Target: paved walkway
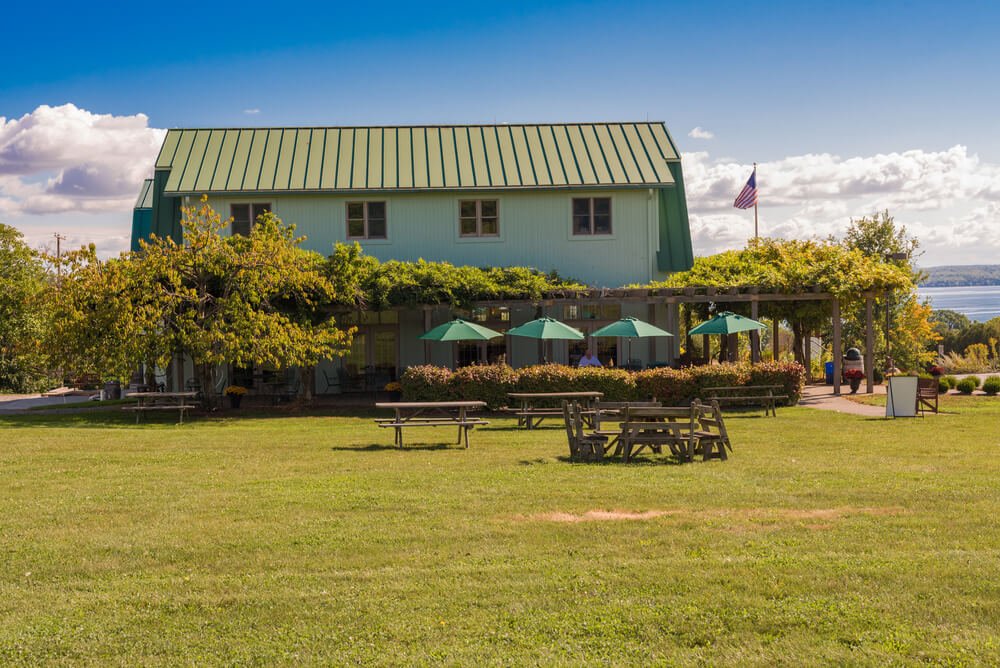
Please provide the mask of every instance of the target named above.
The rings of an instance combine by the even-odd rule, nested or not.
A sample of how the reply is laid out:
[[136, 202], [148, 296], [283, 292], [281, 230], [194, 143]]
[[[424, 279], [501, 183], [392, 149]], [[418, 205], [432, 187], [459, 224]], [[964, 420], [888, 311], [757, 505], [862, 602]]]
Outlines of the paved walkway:
[[52, 397], [44, 397], [38, 394], [32, 395], [0, 395], [0, 414], [21, 412], [37, 406], [56, 406], [71, 403], [77, 403], [88, 400], [86, 396], [72, 395]]
[[[885, 410], [884, 406], [873, 406], [853, 401], [843, 396], [834, 396], [832, 385], [807, 385], [804, 390], [799, 405], [811, 408], [872, 417], [885, 417]], [[874, 389], [876, 394], [885, 394], [885, 387], [877, 384]], [[850, 392], [849, 388], [844, 386], [845, 392]], [[859, 392], [863, 392], [863, 388]]]

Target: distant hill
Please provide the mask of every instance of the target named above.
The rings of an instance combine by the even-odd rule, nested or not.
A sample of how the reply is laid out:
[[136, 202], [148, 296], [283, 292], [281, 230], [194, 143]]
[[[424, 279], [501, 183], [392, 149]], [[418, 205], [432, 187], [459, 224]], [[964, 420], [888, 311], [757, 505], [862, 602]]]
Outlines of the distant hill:
[[921, 287], [946, 287], [1000, 285], [1000, 265], [948, 265], [935, 267], [921, 268], [928, 276], [921, 284]]

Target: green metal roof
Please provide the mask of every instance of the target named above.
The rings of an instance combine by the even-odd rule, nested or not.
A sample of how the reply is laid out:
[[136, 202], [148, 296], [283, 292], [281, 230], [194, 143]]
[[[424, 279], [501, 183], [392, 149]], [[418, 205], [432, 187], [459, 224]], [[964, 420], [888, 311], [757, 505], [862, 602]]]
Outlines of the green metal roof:
[[156, 170], [170, 170], [164, 193], [187, 194], [234, 192], [340, 192], [374, 190], [428, 190], [672, 186], [675, 182], [668, 165], [680, 160], [663, 122], [627, 122], [570, 124], [295, 128], [183, 129], [168, 131], [156, 163]]
[[151, 209], [153, 205], [153, 179], [145, 179], [133, 209]]

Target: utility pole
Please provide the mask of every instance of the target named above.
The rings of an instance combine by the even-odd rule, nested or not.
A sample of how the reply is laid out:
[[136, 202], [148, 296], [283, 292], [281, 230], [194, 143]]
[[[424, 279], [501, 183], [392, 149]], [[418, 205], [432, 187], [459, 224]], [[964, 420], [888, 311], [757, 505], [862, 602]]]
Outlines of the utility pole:
[[61, 284], [61, 241], [66, 239], [66, 236], [62, 235], [58, 233], [53, 233], [55, 238], [57, 246], [57, 285]]

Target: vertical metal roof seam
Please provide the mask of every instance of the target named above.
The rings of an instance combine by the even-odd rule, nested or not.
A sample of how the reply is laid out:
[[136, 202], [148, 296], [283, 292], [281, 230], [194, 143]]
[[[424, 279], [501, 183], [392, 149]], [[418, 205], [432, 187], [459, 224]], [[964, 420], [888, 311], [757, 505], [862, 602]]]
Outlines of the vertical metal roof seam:
[[178, 141], [174, 144], [173, 150], [171, 154], [170, 163], [172, 167], [173, 163], [173, 162], [176, 156], [178, 148], [180, 144], [180, 140], [178, 137]]
[[[427, 148], [428, 135], [427, 128], [424, 128], [424, 148], [423, 152], [425, 157], [425, 184], [428, 188], [430, 185], [430, 152]], [[416, 175], [414, 172], [414, 187], [416, 187]]]
[[[454, 156], [454, 162], [456, 174], [458, 181], [458, 186], [459, 188], [463, 187], [461, 170], [458, 158], [458, 141], [455, 127], [451, 127], [452, 139], [452, 149]], [[470, 163], [471, 161], [471, 150], [470, 152]]]
[[[225, 184], [227, 189], [230, 180], [232, 176], [232, 171], [235, 160], [230, 160], [229, 168], [227, 172]], [[235, 157], [236, 150], [239, 145], [243, 129], [239, 129], [237, 132], [237, 136], [233, 152]]]
[[337, 143], [335, 153], [337, 158], [334, 163], [334, 173], [333, 188], [336, 188], [339, 177], [340, 151], [343, 132], [342, 130], [337, 130]]
[[310, 133], [306, 153], [306, 166], [303, 172], [302, 184], [301, 189], [305, 189], [308, 180], [311, 151], [313, 143], [313, 135], [316, 129], [310, 129]]
[[[292, 154], [289, 163], [289, 167], [287, 183], [287, 189], [292, 190], [292, 185], [291, 180], [296, 158], [298, 141], [300, 136], [304, 131], [301, 129], [295, 131], [295, 137], [293, 141], [290, 153]], [[308, 161], [306, 164], [306, 170], [308, 167]], [[279, 145], [279, 156], [280, 154], [280, 143]], [[275, 174], [275, 181], [278, 175]]]
[[603, 143], [598, 136], [596, 129], [593, 125], [588, 125], [593, 133], [609, 176], [612, 184], [617, 184], [618, 182], [615, 176], [614, 170], [612, 169], [606, 153], [604, 147]]
[[357, 132], [352, 130], [351, 165], [349, 175], [348, 174], [349, 181], [348, 183], [349, 189], [354, 189], [353, 177], [354, 175], [354, 165], [356, 153], [356, 140]]
[[205, 147], [202, 151], [200, 159], [198, 161], [198, 167], [193, 180], [193, 184], [194, 188], [197, 188], [197, 184], [203, 167], [208, 150], [208, 146], [215, 131], [216, 130], [209, 130], [209, 134], [205, 144]]
[[665, 161], [667, 160], [665, 152], [660, 144], [655, 132], [650, 129], [650, 134], [657, 149], [659, 153], [661, 158]]
[[[634, 148], [632, 146], [627, 134], [624, 131], [624, 126], [620, 126], [622, 129], [622, 135], [625, 140], [626, 145], [637, 170], [643, 182], [648, 181], [642, 169], [641, 165], [636, 157]], [[656, 176], [654, 172], [654, 177]]]
[[184, 160], [184, 165], [177, 180], [178, 184], [182, 181], [188, 166], [193, 148], [194, 142], [193, 137], [188, 146], [188, 150]]
[[395, 140], [394, 144], [395, 150], [395, 158], [394, 162], [395, 166], [395, 180], [396, 188], [400, 188], [399, 165], [399, 149], [400, 139], [399, 130], [397, 129], [395, 133]]
[[524, 182], [524, 178], [522, 173], [519, 159], [513, 137], [513, 129], [509, 126], [505, 129], [509, 137], [511, 144], [511, 151], [514, 157], [514, 162], [518, 180], [517, 185], [523, 186]]
[[[555, 134], [555, 126], [549, 126], [553, 141], [556, 148], [556, 154], [559, 160], [559, 164], [563, 174], [563, 178], [566, 183], [569, 183], [568, 173], [567, 172], [565, 166], [564, 158]], [[572, 152], [572, 147], [569, 148]]]
[[[485, 133], [482, 126], [478, 128], [483, 148], [483, 152], [486, 168], [487, 181], [489, 186], [493, 186], [492, 174], [490, 172], [489, 152], [487, 148], [485, 137]], [[471, 150], [471, 138], [470, 140], [470, 152]]]
[[525, 140], [525, 151], [527, 152], [529, 159], [529, 163], [531, 167], [534, 184], [537, 185], [538, 183], [537, 171], [535, 167], [534, 160], [527, 137], [527, 131], [526, 127], [522, 125], [520, 127]]
[[640, 143], [648, 161], [654, 172], [653, 176], [659, 180], [659, 176], [656, 172], [656, 167], [645, 141], [639, 131], [637, 123], [633, 123], [632, 126], [640, 140]]
[[[267, 146], [271, 141], [271, 130], [264, 130], [264, 147], [260, 151], [260, 165], [257, 169], [257, 185], [254, 190], [260, 190], [260, 177], [264, 175], [264, 158], [267, 154]], [[272, 186], [274, 183], [274, 179], [271, 179]], [[275, 163], [275, 167], [277, 168], [277, 163]]]
[[381, 148], [379, 159], [380, 157], [380, 180], [379, 187], [381, 188], [385, 186], [385, 162], [384, 158], [385, 152], [385, 128], [380, 128], [381, 138], [380, 144]]
[[631, 184], [632, 182], [629, 176], [620, 152], [619, 150], [613, 134], [608, 129], [608, 136], [611, 142], [611, 145], [615, 152], [615, 154], [621, 167], [625, 182]]
[[584, 135], [582, 126], [575, 126], [580, 136], [581, 142], [582, 144], [595, 179], [600, 185], [601, 181], [600, 175], [594, 163], [593, 158], [590, 152], [588, 144]]
[[[275, 160], [275, 166], [272, 175], [271, 191], [275, 189], [277, 184], [278, 168], [281, 159], [284, 135], [286, 131], [283, 129], [279, 136], [278, 147]], [[294, 161], [295, 147], [294, 142], [289, 152], [290, 156], [289, 158], [290, 166]], [[261, 162], [261, 174], [263, 174], [264, 158], [266, 154], [267, 143], [265, 147]], [[291, 173], [291, 168], [289, 168], [288, 178], [285, 185], [289, 185]], [[297, 139], [297, 131], [293, 131]], [[268, 133], [268, 142], [270, 137]]]
[[564, 134], [566, 142], [569, 147], [571, 157], [572, 157], [574, 165], [581, 182], [583, 179], [583, 175], [580, 167], [579, 160], [577, 157], [576, 152], [569, 134], [568, 126], [561, 126]]
[[210, 189], [212, 184], [214, 181], [216, 173], [218, 169], [219, 160], [221, 160], [222, 148], [225, 144], [226, 139], [228, 135], [228, 129], [225, 129], [221, 140], [219, 144], [219, 148], [216, 153], [211, 175], [208, 184]]
[[365, 182], [364, 187], [366, 190], [370, 188], [369, 179], [370, 162], [371, 158], [372, 148], [373, 133], [370, 128], [367, 133], [365, 149], [365, 163], [364, 174]]
[[[500, 172], [504, 182], [504, 186], [508, 185], [505, 162], [502, 150], [500, 146], [499, 135], [497, 126], [493, 126], [494, 136], [497, 146], [497, 152], [500, 163]], [[492, 176], [491, 178], [491, 186], [492, 184]], [[485, 145], [485, 138], [484, 143]]]
[[554, 182], [551, 166], [549, 160], [541, 134], [540, 127], [536, 125], [534, 128], [537, 136], [542, 157], [545, 163], [546, 171], [548, 175], [549, 184], [553, 186]]

